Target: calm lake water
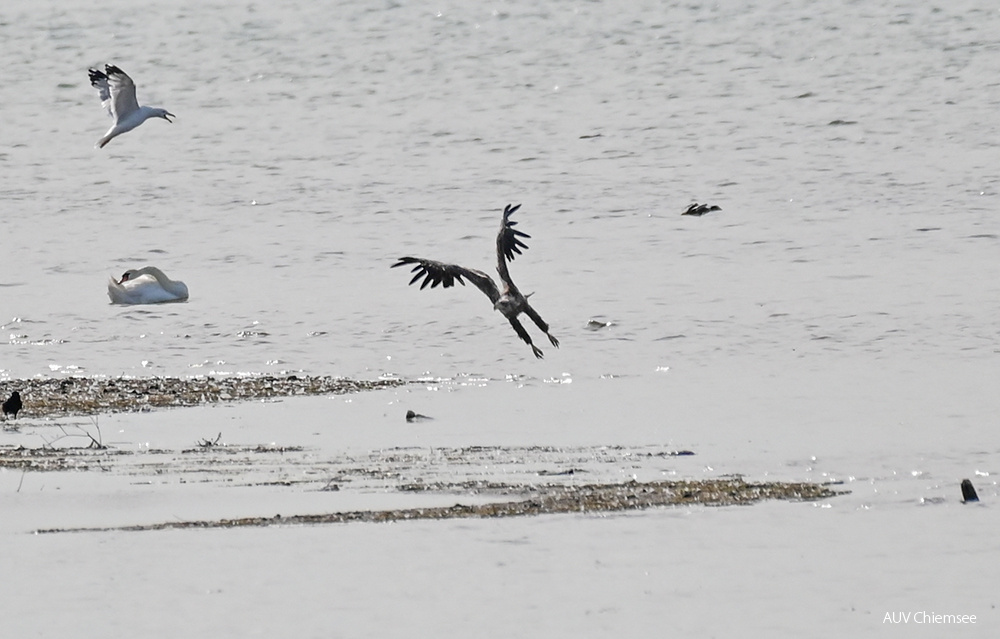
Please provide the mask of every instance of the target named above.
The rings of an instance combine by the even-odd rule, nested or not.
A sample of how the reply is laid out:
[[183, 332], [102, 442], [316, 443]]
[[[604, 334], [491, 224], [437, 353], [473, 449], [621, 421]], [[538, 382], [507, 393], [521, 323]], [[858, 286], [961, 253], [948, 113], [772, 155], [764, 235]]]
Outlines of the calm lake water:
[[[960, 479], [972, 477], [984, 499], [996, 497], [1000, 297], [1000, 119], [1000, 10], [978, 3], [764, 1], [726, 4], [511, 1], [495, 4], [298, 2], [268, 4], [8, 2], [0, 12], [0, 49], [5, 53], [0, 252], [0, 379], [71, 375], [321, 374], [365, 378], [387, 375], [434, 380], [421, 408], [466, 424], [470, 442], [508, 441], [504, 409], [516, 411], [521, 443], [667, 443], [697, 451], [697, 462], [680, 473], [846, 481], [853, 494], [834, 506], [851, 514], [827, 525], [850, 527], [872, 509], [902, 513], [889, 529], [932, 526], [914, 505], [956, 503]], [[539, 362], [474, 287], [418, 291], [394, 259], [412, 254], [494, 272], [494, 237], [506, 203], [522, 203], [516, 218], [531, 238], [510, 271], [562, 343], [558, 350], [528, 326], [547, 357]], [[110, 126], [87, 79], [87, 68], [116, 63], [135, 79], [140, 103], [169, 109], [176, 122], [150, 121], [98, 151], [92, 145]], [[143, 265], [156, 265], [191, 289], [187, 304], [124, 307], [109, 304], [106, 280]], [[949, 600], [985, 615], [994, 600], [962, 591]], [[700, 219], [679, 215], [694, 200], [723, 208]], [[973, 530], [968, 546], [997, 545]]]

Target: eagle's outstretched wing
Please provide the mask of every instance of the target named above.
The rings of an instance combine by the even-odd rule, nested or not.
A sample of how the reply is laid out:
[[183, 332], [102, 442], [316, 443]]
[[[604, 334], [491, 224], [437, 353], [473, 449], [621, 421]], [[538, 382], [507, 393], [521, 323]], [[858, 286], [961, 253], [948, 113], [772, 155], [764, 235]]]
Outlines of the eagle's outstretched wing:
[[415, 274], [410, 281], [411, 285], [422, 279], [420, 289], [426, 288], [428, 284], [433, 288], [441, 285], [444, 289], [454, 286], [456, 281], [464, 286], [463, 278], [467, 279], [489, 297], [493, 305], [500, 299], [500, 293], [494, 281], [486, 274], [480, 271], [456, 265], [421, 258], [409, 257], [403, 257], [390, 268], [413, 264], [411, 272]]
[[508, 205], [504, 209], [501, 225], [497, 237], [497, 269], [501, 279], [508, 288], [516, 290], [508, 271], [507, 262], [513, 261], [515, 254], [521, 255], [521, 248], [528, 249], [527, 245], [519, 238], [531, 238], [528, 234], [514, 228], [518, 222], [510, 220], [510, 216], [519, 209], [520, 205]]

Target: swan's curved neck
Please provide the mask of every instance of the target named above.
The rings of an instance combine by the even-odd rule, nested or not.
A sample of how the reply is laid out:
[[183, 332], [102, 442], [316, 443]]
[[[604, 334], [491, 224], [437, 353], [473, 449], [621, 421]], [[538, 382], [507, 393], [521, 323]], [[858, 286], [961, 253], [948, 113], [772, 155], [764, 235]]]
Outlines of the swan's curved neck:
[[186, 288], [182, 283], [171, 280], [157, 267], [149, 266], [134, 271], [136, 277], [147, 274], [153, 276], [161, 287], [169, 291], [186, 292]]
[[144, 267], [135, 271], [135, 276], [140, 276], [146, 274], [153, 276], [161, 285], [165, 287], [173, 283], [161, 270], [155, 267]]

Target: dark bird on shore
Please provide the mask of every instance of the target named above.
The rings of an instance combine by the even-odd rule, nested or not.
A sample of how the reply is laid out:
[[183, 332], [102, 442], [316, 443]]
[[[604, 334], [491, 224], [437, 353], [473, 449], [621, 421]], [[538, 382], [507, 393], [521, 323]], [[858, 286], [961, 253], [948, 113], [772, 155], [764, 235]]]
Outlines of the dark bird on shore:
[[497, 255], [497, 270], [503, 286], [502, 293], [489, 275], [480, 271], [459, 266], [426, 259], [411, 257], [400, 258], [391, 268], [413, 264], [411, 285], [423, 278], [420, 288], [425, 288], [429, 283], [432, 289], [440, 284], [444, 288], [453, 287], [456, 281], [464, 286], [463, 278], [467, 279], [484, 293], [493, 304], [494, 310], [500, 311], [507, 319], [519, 337], [530, 346], [534, 355], [538, 358], [544, 357], [542, 351], [532, 343], [532, 339], [517, 317], [522, 313], [526, 314], [546, 335], [553, 346], [558, 347], [560, 342], [549, 332], [549, 326], [528, 302], [529, 295], [522, 294], [511, 279], [507, 263], [514, 260], [514, 254], [521, 254], [521, 249], [529, 248], [519, 239], [531, 237], [513, 227], [518, 223], [510, 220], [510, 216], [519, 209], [521, 205], [513, 206], [508, 204], [503, 211], [503, 217], [496, 241]]
[[407, 410], [405, 417], [406, 421], [409, 422], [429, 420], [433, 418], [420, 414], [416, 413], [411, 410]]
[[965, 478], [961, 483], [961, 489], [963, 497], [963, 503], [978, 502], [979, 499], [975, 489], [971, 481]]
[[4, 415], [13, 414], [14, 418], [16, 418], [23, 405], [20, 395], [18, 391], [13, 391], [10, 397], [2, 403], [2, 411]]
[[681, 215], [701, 216], [709, 212], [722, 210], [720, 206], [712, 205], [693, 203]]

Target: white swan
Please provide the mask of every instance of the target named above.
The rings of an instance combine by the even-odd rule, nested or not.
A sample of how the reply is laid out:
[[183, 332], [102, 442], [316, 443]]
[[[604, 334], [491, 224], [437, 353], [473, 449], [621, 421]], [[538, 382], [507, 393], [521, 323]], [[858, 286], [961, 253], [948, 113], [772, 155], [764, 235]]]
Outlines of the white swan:
[[148, 266], [138, 269], [131, 269], [126, 271], [120, 280], [109, 278], [108, 289], [108, 294], [113, 304], [151, 304], [169, 302], [184, 301], [188, 299], [188, 288], [183, 282], [170, 280], [159, 268]]

